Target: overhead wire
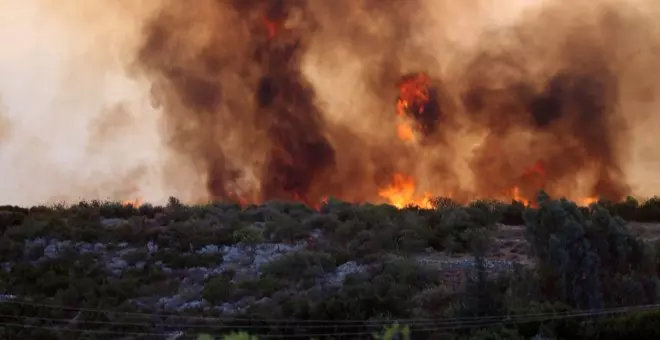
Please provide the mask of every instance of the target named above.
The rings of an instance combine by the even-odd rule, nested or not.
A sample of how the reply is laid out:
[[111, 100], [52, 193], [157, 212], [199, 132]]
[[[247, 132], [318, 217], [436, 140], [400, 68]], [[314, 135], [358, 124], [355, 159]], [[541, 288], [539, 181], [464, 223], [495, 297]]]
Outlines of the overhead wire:
[[606, 309], [590, 309], [556, 312], [529, 313], [523, 314], [505, 314], [481, 316], [458, 317], [452, 318], [413, 318], [371, 319], [345, 319], [341, 320], [313, 319], [273, 319], [254, 317], [250, 318], [246, 317], [197, 316], [168, 313], [133, 312], [91, 308], [75, 307], [52, 304], [35, 303], [29, 301], [7, 300], [5, 301], [0, 301], [0, 305], [4, 303], [42, 308], [68, 310], [73, 311], [95, 313], [111, 313], [119, 315], [170, 318], [185, 320], [219, 321], [220, 322], [226, 321], [237, 322], [261, 322], [277, 324], [293, 323], [296, 324], [339, 324], [346, 325], [355, 324], [359, 325], [364, 324], [389, 324], [393, 322], [406, 323], [420, 323], [429, 322], [433, 323], [478, 320], [489, 320], [493, 319], [537, 317], [579, 314], [610, 310], [625, 310], [629, 308], [637, 308], [660, 309], [660, 304], [641, 305], [625, 307], [614, 307]]
[[[588, 310], [574, 311], [563, 313], [533, 313], [517, 315], [507, 315], [476, 317], [428, 319], [406, 319], [413, 322], [406, 322], [402, 319], [384, 321], [378, 326], [385, 326], [395, 322], [409, 326], [416, 332], [438, 332], [487, 327], [499, 325], [506, 325], [571, 318], [602, 316], [626, 313], [660, 310], [660, 303], [651, 305], [644, 305]], [[26, 320], [36, 320], [66, 323], [71, 326], [76, 322], [82, 324], [95, 324], [117, 326], [123, 326], [154, 327], [154, 322], [135, 323], [115, 321], [81, 320], [74, 320], [63, 318], [32, 317], [21, 315], [4, 315], [0, 317], [19, 318]], [[185, 331], [181, 329], [173, 330], [169, 333], [132, 332], [117, 332], [109, 330], [58, 328], [60, 327], [12, 323], [0, 322], [0, 326], [6, 326], [49, 329], [56, 331], [70, 331], [112, 334], [135, 335], [168, 336], [177, 331]], [[374, 331], [313, 333], [307, 332], [295, 334], [251, 334], [260, 338], [298, 338], [344, 336], [368, 336], [374, 333]], [[183, 328], [187, 331], [197, 329], [206, 331], [224, 329], [255, 329], [273, 327], [277, 323], [269, 325], [196, 325], [170, 324], [160, 325], [169, 328]], [[360, 324], [352, 325], [341, 324], [327, 325], [304, 325], [304, 323], [286, 325], [306, 330], [310, 329], [331, 328], [335, 329], [348, 328], [359, 328]], [[379, 324], [369, 324], [367, 320], [362, 320], [364, 326], [374, 327]], [[60, 308], [63, 306], [47, 305], [51, 308]], [[114, 313], [114, 311], [106, 310], [99, 310], [108, 313]], [[148, 316], [159, 314], [139, 313]], [[333, 322], [332, 320], [315, 320]], [[78, 307], [74, 310], [83, 310]]]

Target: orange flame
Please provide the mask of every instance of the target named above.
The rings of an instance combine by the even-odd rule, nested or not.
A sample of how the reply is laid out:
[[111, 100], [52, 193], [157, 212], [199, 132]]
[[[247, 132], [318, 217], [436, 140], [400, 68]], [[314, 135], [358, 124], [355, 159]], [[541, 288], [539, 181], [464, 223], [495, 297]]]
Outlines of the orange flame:
[[400, 119], [407, 120], [397, 124], [397, 135], [400, 140], [405, 141], [409, 141], [413, 140], [415, 135], [413, 126], [409, 120], [408, 115], [409, 111], [415, 109], [421, 114], [424, 109], [424, 105], [429, 101], [429, 92], [430, 80], [426, 74], [422, 73], [418, 73], [411, 76], [406, 77], [398, 84], [399, 92], [399, 96], [396, 103], [396, 114]]
[[141, 198], [137, 198], [134, 200], [127, 200], [121, 201], [121, 205], [124, 206], [128, 207], [129, 206], [136, 208], [141, 206], [145, 203], [143, 199]]
[[405, 116], [407, 111], [415, 104], [422, 113], [424, 105], [429, 99], [429, 86], [431, 85], [429, 77], [423, 73], [418, 73], [411, 76], [406, 77], [398, 84], [399, 90], [399, 97], [397, 101], [397, 114], [401, 116]]
[[513, 201], [519, 202], [526, 206], [533, 206], [536, 204], [531, 200], [521, 195], [520, 189], [518, 186], [514, 186], [511, 191], [511, 197]]
[[[545, 186], [547, 181], [545, 167], [541, 161], [538, 161], [524, 171], [520, 179], [522, 185], [527, 185], [527, 192], [529, 193], [530, 186], [535, 186], [534, 191], [542, 190]], [[538, 206], [535, 200], [523, 195], [519, 186], [514, 186], [511, 190], [511, 196], [513, 200], [520, 202], [527, 206], [537, 207]], [[598, 197], [584, 197], [574, 201], [580, 206], [587, 206], [598, 201]]]
[[388, 201], [388, 203], [398, 208], [403, 208], [409, 206], [416, 206], [422, 208], [428, 209], [432, 208], [430, 193], [425, 193], [423, 198], [415, 198], [416, 190], [416, 183], [414, 178], [401, 173], [395, 173], [393, 177], [392, 182], [389, 186], [379, 191], [379, 195]]
[[582, 206], [588, 206], [592, 204], [597, 202], [599, 199], [596, 197], [586, 197], [581, 199], [575, 203], [577, 203]]
[[411, 124], [407, 123], [403, 122], [405, 123], [399, 123], [397, 126], [397, 134], [398, 138], [402, 141], [410, 141], [414, 139], [414, 132], [412, 127]]

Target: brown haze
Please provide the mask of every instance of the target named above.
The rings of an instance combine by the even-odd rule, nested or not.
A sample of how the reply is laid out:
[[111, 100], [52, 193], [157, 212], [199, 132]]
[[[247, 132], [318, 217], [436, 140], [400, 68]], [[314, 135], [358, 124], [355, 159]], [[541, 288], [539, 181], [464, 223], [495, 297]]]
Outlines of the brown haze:
[[0, 143], [1, 168], [0, 201], [24, 204], [62, 199], [91, 198], [131, 199], [137, 197], [159, 202], [171, 194], [187, 201], [230, 198], [254, 203], [272, 199], [293, 199], [315, 204], [330, 196], [352, 201], [422, 202], [429, 196], [451, 196], [462, 201], [481, 197], [529, 199], [542, 186], [552, 194], [583, 200], [597, 196], [619, 199], [627, 195], [650, 196], [660, 188], [654, 173], [660, 170], [660, 153], [655, 148], [655, 134], [660, 125], [660, 79], [655, 75], [660, 63], [660, 12], [654, 1], [572, 1], [569, 7], [559, 0], [535, 1], [516, 0], [495, 6], [489, 1], [414, 0], [256, 1], [247, 0], [145, 1], [24, 1], [0, 0], [0, 76], [0, 95], [5, 102], [4, 138]]

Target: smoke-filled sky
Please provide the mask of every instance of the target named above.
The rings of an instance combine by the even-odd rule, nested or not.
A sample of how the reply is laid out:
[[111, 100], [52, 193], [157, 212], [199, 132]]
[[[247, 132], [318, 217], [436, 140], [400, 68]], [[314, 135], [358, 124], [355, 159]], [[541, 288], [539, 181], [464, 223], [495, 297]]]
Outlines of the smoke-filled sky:
[[[142, 199], [158, 203], [173, 195], [188, 202], [239, 197], [254, 202], [272, 199], [293, 199], [313, 203], [328, 195], [352, 201], [383, 201], [379, 192], [402, 176], [415, 182], [415, 192], [466, 199], [503, 196], [514, 186], [528, 196], [542, 185], [554, 194], [574, 198], [597, 196], [620, 198], [626, 195], [651, 196], [660, 191], [660, 157], [655, 136], [660, 126], [660, 21], [660, 8], [655, 0], [594, 0], [572, 1], [551, 0], [465, 1], [439, 0], [198, 0], [193, 3], [181, 0], [0, 0], [0, 204], [24, 205], [84, 199]], [[409, 105], [397, 116], [397, 98], [403, 98], [406, 81], [425, 76], [426, 101]], [[411, 127], [411, 138], [404, 140], [396, 133], [402, 123]]]

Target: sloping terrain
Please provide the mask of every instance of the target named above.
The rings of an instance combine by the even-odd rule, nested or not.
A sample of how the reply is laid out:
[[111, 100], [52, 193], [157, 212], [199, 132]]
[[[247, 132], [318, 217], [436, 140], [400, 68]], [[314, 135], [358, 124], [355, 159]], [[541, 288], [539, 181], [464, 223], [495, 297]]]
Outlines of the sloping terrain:
[[[219, 319], [240, 328], [242, 318], [250, 316], [250, 323], [276, 319], [320, 319], [325, 320], [368, 319], [390, 320], [403, 317], [426, 317], [444, 315], [457, 308], [482, 268], [489, 280], [518, 280], [535, 260], [530, 256], [524, 227], [501, 224], [509, 206], [478, 203], [465, 207], [454, 206], [428, 210], [415, 208], [399, 209], [386, 205], [353, 205], [333, 201], [316, 210], [297, 203], [274, 202], [243, 208], [233, 203], [186, 207], [174, 201], [164, 207], [143, 206], [138, 208], [110, 203], [83, 203], [70, 207], [4, 208], [1, 214], [3, 233], [0, 243], [0, 335], [7, 339], [33, 335], [47, 327], [75, 331], [81, 328], [110, 332], [109, 338], [121, 333], [152, 333], [179, 338], [213, 327]], [[628, 222], [631, 234], [653, 242], [658, 236], [657, 223]], [[265, 322], [255, 333], [268, 334], [273, 326]], [[218, 319], [181, 319], [181, 315], [213, 317]], [[3, 327], [2, 323], [30, 325], [34, 328]], [[374, 326], [356, 325], [358, 331], [373, 331]]]

